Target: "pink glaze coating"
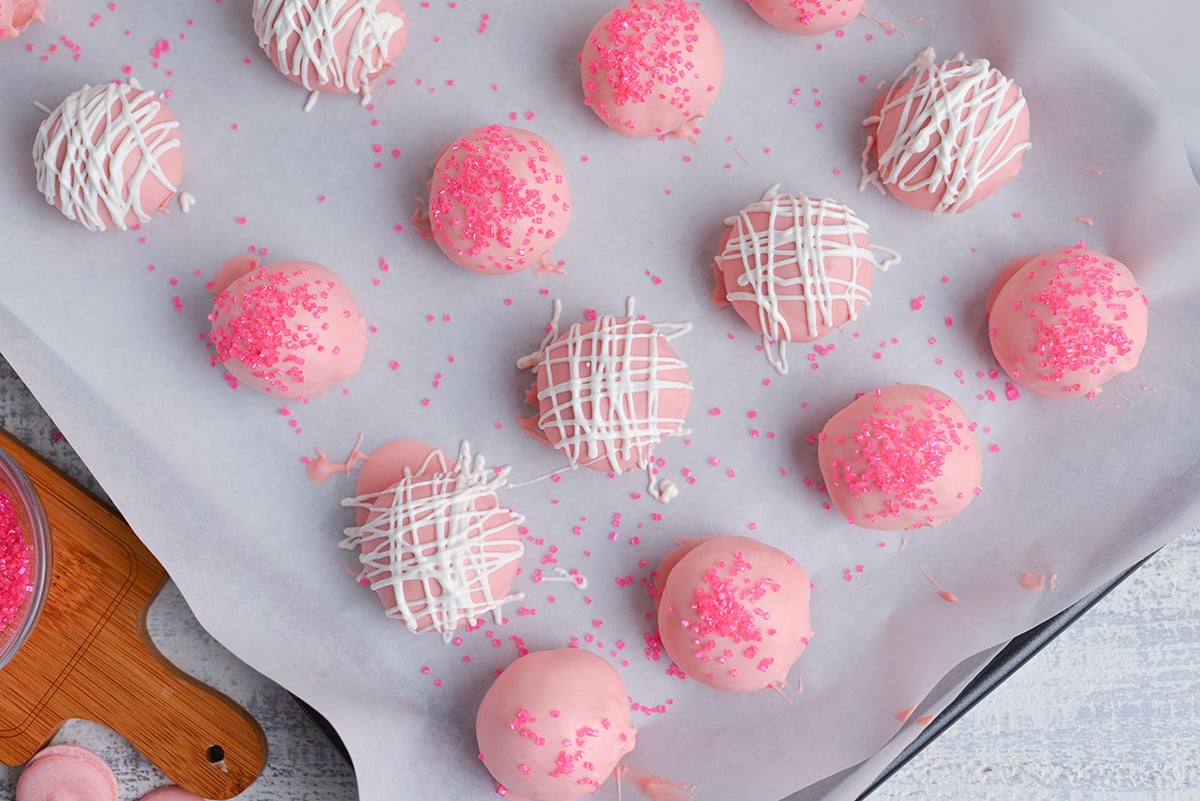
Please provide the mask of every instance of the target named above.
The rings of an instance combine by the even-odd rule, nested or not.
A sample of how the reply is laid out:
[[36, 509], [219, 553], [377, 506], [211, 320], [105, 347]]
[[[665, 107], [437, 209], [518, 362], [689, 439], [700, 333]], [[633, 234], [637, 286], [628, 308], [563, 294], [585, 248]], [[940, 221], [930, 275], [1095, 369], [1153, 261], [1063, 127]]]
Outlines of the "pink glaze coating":
[[789, 671], [807, 646], [812, 633], [810, 611], [810, 580], [803, 568], [783, 551], [745, 536], [717, 536], [708, 538], [679, 540], [679, 546], [665, 556], [655, 576], [658, 630], [666, 652], [685, 674], [709, 686], [732, 692], [751, 692], [770, 687], [784, 687]]
[[716, 306], [732, 306], [739, 316], [762, 337], [766, 357], [782, 373], [787, 373], [786, 342], [810, 342], [821, 338], [857, 317], [860, 308], [868, 303], [874, 269], [878, 265], [868, 237], [868, 226], [849, 209], [835, 201], [798, 195], [778, 195], [773, 186], [761, 199], [725, 221], [728, 226], [717, 247], [713, 268], [716, 284], [711, 298]]
[[14, 801], [118, 801], [119, 791], [117, 780], [109, 765], [97, 754], [80, 746], [69, 744], [56, 744], [42, 749], [31, 758], [22, 771], [16, 784]]
[[867, 0], [746, 0], [753, 10], [762, 18], [775, 27], [793, 34], [812, 36], [823, 34], [846, 25], [857, 17], [863, 10]]
[[873, 181], [910, 206], [939, 214], [963, 212], [994, 193], [1020, 172], [1023, 153], [1030, 148], [1029, 110], [1019, 86], [982, 59], [964, 59], [961, 54], [948, 61], [937, 63], [932, 48], [924, 50], [890, 87], [879, 95], [865, 124], [871, 133], [866, 150], [878, 162], [874, 172], [864, 172], [864, 183]]
[[1148, 303], [1127, 266], [1107, 255], [1081, 245], [1048, 251], [1010, 263], [998, 276], [987, 303], [989, 341], [998, 362], [1017, 384], [1038, 395], [1050, 398], [1092, 397], [1105, 382], [1136, 367], [1146, 341], [1148, 325]]
[[49, 204], [56, 206], [65, 216], [94, 231], [126, 228], [148, 222], [155, 211], [165, 210], [176, 194], [183, 175], [183, 157], [178, 122], [167, 103], [154, 93], [125, 84], [111, 83], [98, 86], [85, 86], [68, 96], [39, 126], [33, 149], [37, 186]]
[[447, 639], [459, 626], [478, 623], [482, 615], [507, 602], [523, 550], [520, 529], [523, 517], [500, 505], [495, 490], [503, 485], [506, 471], [484, 470], [481, 458], [472, 459], [465, 443], [457, 460], [434, 446], [417, 440], [393, 440], [371, 452], [359, 473], [355, 497], [344, 503], [357, 509], [357, 528], [347, 530], [343, 547], [360, 549], [361, 581], [375, 591], [387, 614], [417, 634], [434, 630]]
[[45, 0], [0, 0], [0, 40], [15, 38], [25, 31], [33, 21], [44, 22]]
[[694, 2], [683, 0], [630, 0], [602, 16], [590, 33], [579, 56], [584, 102], [614, 131], [632, 137], [675, 135], [689, 136], [719, 94], [723, 68], [723, 51], [714, 26]]
[[826, 487], [834, 507], [854, 525], [877, 530], [897, 530], [939, 525], [965, 509], [978, 493], [983, 463], [972, 425], [959, 405], [946, 394], [924, 385], [896, 384], [864, 394], [831, 417], [818, 438], [818, 458]]
[[409, 27], [401, 0], [253, 0], [252, 19], [260, 46], [282, 75], [308, 89], [325, 92], [361, 94], [365, 104], [370, 99], [373, 83], [393, 66], [406, 41]]
[[655, 447], [682, 427], [690, 404], [691, 386], [685, 363], [678, 357], [662, 327], [627, 316], [616, 317], [605, 315], [588, 322], [576, 324], [537, 353], [535, 385], [527, 392], [526, 403], [537, 408], [536, 415], [518, 420], [527, 431], [565, 454], [572, 465], [620, 474], [633, 468], [644, 469], [650, 464]]
[[620, 760], [635, 748], [636, 732], [631, 722], [628, 693], [618, 672], [599, 655], [572, 648], [530, 652], [510, 664], [496, 679], [482, 699], [476, 717], [476, 734], [480, 758], [507, 798], [517, 801], [575, 801], [594, 792], [615, 770]]
[[448, 258], [460, 267], [487, 274], [507, 274], [540, 265], [568, 227], [571, 216], [570, 187], [560, 155], [547, 141], [530, 131], [491, 124], [471, 131], [445, 147], [438, 159], [429, 189], [429, 226], [431, 236]]
[[211, 289], [215, 295], [211, 321], [210, 342], [216, 351], [215, 357], [238, 382], [281, 398], [298, 399], [316, 397], [355, 373], [361, 365], [367, 344], [366, 323], [346, 284], [330, 268], [308, 261], [285, 261], [263, 267], [252, 257], [244, 254], [223, 265]]

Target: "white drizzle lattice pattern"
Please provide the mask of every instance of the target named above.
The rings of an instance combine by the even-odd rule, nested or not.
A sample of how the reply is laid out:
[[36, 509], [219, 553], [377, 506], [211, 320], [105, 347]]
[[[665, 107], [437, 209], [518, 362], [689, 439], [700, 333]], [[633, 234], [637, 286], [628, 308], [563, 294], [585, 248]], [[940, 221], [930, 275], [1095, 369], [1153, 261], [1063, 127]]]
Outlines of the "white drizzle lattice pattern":
[[[263, 51], [275, 55], [276, 63], [285, 74], [301, 79], [306, 89], [315, 90], [330, 86], [360, 94], [364, 105], [370, 101], [371, 79], [389, 66], [388, 56], [391, 39], [404, 28], [404, 17], [378, 9], [379, 0], [255, 0], [253, 8], [254, 28]], [[354, 25], [346, 52], [340, 52], [336, 41], [350, 24]], [[310, 85], [310, 72], [316, 75], [317, 86]]]
[[[618, 459], [633, 460], [639, 469], [650, 467], [652, 449], [667, 436], [683, 427], [684, 419], [664, 416], [659, 407], [660, 394], [673, 389], [691, 391], [690, 382], [663, 377], [665, 373], [686, 370], [686, 362], [659, 349], [659, 339], [671, 340], [692, 330], [690, 323], [642, 323], [634, 319], [634, 301], [628, 299], [625, 318], [601, 314], [592, 325], [574, 324], [560, 340], [556, 332], [560, 304], [556, 301], [548, 335], [539, 352], [518, 362], [518, 366], [534, 365], [545, 369], [549, 384], [537, 393], [537, 400], [551, 399], [550, 407], [538, 415], [537, 424], [542, 431], [553, 429], [558, 437], [555, 447], [567, 455], [572, 467], [605, 459], [613, 473], [623, 472]], [[559, 382], [553, 378], [559, 366], [565, 367], [565, 378]]]
[[[523, 596], [516, 594], [497, 599], [492, 593], [489, 580], [493, 574], [521, 558], [523, 547], [517, 539], [487, 540], [488, 535], [504, 527], [521, 525], [524, 518], [499, 505], [494, 491], [507, 485], [508, 467], [486, 470], [481, 456], [471, 457], [469, 443], [463, 442], [453, 468], [447, 466], [442, 451], [433, 451], [415, 473], [406, 467], [402, 480], [380, 492], [344, 499], [342, 505], [377, 513], [376, 518], [363, 525], [346, 529], [341, 548], [361, 548], [360, 560], [364, 567], [358, 576], [376, 591], [390, 586], [397, 601], [385, 613], [401, 621], [413, 632], [438, 631], [447, 642], [460, 622], [477, 623], [482, 615]], [[404, 599], [404, 584], [417, 581], [421, 590], [416, 599]], [[492, 508], [480, 508], [484, 500], [491, 500]]]
[[[863, 124], [874, 128], [887, 114], [899, 114], [899, 124], [894, 140], [884, 152], [879, 153], [877, 167], [873, 171], [866, 168], [867, 156], [874, 144], [874, 137], [868, 137], [859, 189], [871, 182], [882, 190], [882, 184], [893, 184], [905, 191], [924, 189], [939, 197], [933, 213], [956, 212], [972, 198], [978, 187], [1031, 147], [1028, 141], [1012, 142], [1017, 122], [1027, 104], [1018, 87], [1016, 100], [1008, 110], [1003, 109], [1005, 96], [1016, 84], [982, 59], [966, 60], [960, 52], [950, 61], [935, 64], [933, 48], [927, 48], [904, 70], [885, 95], [879, 114], [867, 118]], [[896, 91], [911, 76], [916, 76], [912, 90], [898, 96]], [[932, 164], [933, 172], [922, 181], [916, 177]], [[929, 146], [935, 133], [939, 140], [935, 148]]]
[[[870, 291], [859, 282], [863, 266], [885, 269], [900, 260], [896, 252], [881, 248], [889, 257], [880, 263], [871, 249], [857, 244], [856, 237], [865, 238], [869, 227], [848, 208], [830, 199], [811, 199], [803, 194], [779, 196], [777, 184], [768, 189], [761, 200], [743, 209], [738, 216], [725, 219], [725, 224], [735, 228], [717, 260], [722, 269], [726, 263], [741, 263], [742, 272], [735, 281], [747, 290], [727, 293], [728, 301], [747, 301], [756, 304], [764, 354], [780, 374], [788, 373], [786, 343], [791, 340], [791, 326], [783, 308], [785, 304], [802, 304], [807, 337], [814, 340], [819, 334], [818, 323], [830, 328], [835, 322], [835, 304], [844, 303], [850, 320], [857, 320], [857, 309], [869, 301]], [[825, 267], [831, 259], [848, 259], [852, 267], [849, 278], [832, 277]], [[756, 230], [750, 216], [765, 213], [768, 217], [764, 230]], [[784, 277], [782, 273], [796, 271], [794, 277]], [[780, 218], [791, 224], [778, 226]]]
[[[127, 230], [130, 214], [139, 223], [147, 223], [157, 208], [145, 209], [142, 205], [142, 184], [149, 179], [157, 180], [171, 195], [177, 190], [159, 162], [167, 152], [183, 147], [177, 132], [180, 125], [173, 117], [154, 122], [164, 104], [154, 93], [129, 84], [112, 83], [93, 87], [86, 85], [66, 98], [39, 127], [33, 151], [36, 170], [36, 183], [50, 205], [58, 205], [64, 215], [95, 232], [107, 229], [103, 209], [117, 229]], [[136, 167], [126, 176], [126, 166], [136, 161]]]

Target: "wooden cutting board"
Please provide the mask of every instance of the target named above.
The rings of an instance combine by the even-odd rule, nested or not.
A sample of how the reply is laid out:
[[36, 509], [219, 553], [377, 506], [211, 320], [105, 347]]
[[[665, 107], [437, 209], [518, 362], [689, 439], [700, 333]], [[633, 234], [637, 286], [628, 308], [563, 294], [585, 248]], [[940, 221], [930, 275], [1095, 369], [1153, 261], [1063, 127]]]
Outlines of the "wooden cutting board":
[[123, 736], [173, 782], [205, 799], [227, 799], [245, 790], [264, 769], [267, 745], [261, 728], [249, 714], [225, 696], [191, 678], [165, 660], [153, 644], [146, 629], [146, 612], [167, 578], [165, 571], [119, 516], [1, 429], [0, 444], [22, 466], [43, 501], [50, 526], [53, 552], [49, 593], [36, 629], [8, 665], [0, 670], [0, 760], [11, 767], [25, 763], [72, 717], [100, 722]]

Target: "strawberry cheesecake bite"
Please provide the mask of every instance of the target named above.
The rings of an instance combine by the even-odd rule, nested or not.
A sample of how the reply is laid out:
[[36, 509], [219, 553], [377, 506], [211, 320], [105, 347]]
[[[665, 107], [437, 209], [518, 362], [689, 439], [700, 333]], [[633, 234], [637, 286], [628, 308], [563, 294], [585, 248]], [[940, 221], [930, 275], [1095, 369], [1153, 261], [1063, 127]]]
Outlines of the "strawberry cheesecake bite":
[[501, 604], [524, 597], [510, 592], [524, 550], [519, 531], [524, 518], [501, 505], [495, 492], [507, 485], [508, 468], [485, 468], [482, 457], [473, 456], [464, 441], [456, 458], [429, 444], [414, 440], [394, 440], [371, 452], [358, 475], [355, 495], [342, 503], [357, 510], [357, 525], [347, 529], [340, 547], [359, 550], [359, 581], [376, 593], [388, 616], [401, 622], [413, 633], [436, 632], [448, 643], [458, 627], [478, 624], [485, 614], [499, 610]]
[[176, 198], [183, 173], [183, 154], [178, 121], [167, 103], [153, 92], [125, 83], [109, 83], [97, 86], [85, 86], [69, 95], [39, 126], [33, 150], [37, 186], [49, 204], [57, 207], [63, 215], [92, 231], [123, 230], [149, 222], [155, 212], [167, 210], [168, 204]]
[[685, 0], [631, 0], [609, 11], [596, 23], [586, 40], [579, 59], [584, 102], [610, 129], [628, 137], [671, 136], [692, 137], [696, 125], [719, 95], [723, 68], [723, 50], [715, 29], [696, 3]]
[[281, 74], [311, 91], [310, 106], [319, 92], [359, 94], [363, 105], [370, 103], [373, 83], [392, 67], [404, 45], [408, 34], [406, 15], [400, 0], [254, 0], [252, 11], [253, 26], [261, 47]]
[[88, 748], [70, 744], [57, 744], [43, 748], [32, 757], [21, 772], [16, 785], [14, 801], [72, 801], [76, 799], [90, 801], [118, 801], [119, 789], [116, 777], [106, 761]]
[[322, 394], [357, 371], [363, 361], [367, 343], [366, 322], [347, 286], [330, 268], [308, 261], [286, 261], [264, 266], [253, 256], [243, 255], [226, 262], [210, 286], [214, 296], [209, 342], [215, 351], [214, 361], [222, 365], [235, 382], [284, 399], [306, 399]]
[[0, 4], [0, 40], [16, 38], [22, 33], [35, 21], [44, 22], [45, 0], [3, 0]]
[[619, 674], [608, 662], [594, 653], [572, 648], [527, 652], [503, 670], [484, 695], [477, 712], [475, 729], [480, 759], [498, 784], [498, 793], [514, 801], [576, 801], [595, 792], [617, 770], [620, 760], [635, 749], [636, 731], [632, 725], [628, 693]]
[[[803, 194], [779, 194], [775, 184], [760, 199], [724, 221], [727, 228], [718, 246], [713, 266], [715, 285], [711, 300], [717, 307], [732, 306], [741, 318], [762, 337], [762, 348], [769, 362], [781, 374], [788, 373], [787, 342], [814, 342], [858, 317], [859, 310], [868, 303], [875, 268], [884, 269], [899, 261], [898, 253], [882, 248], [873, 248], [868, 236], [868, 226], [851, 210], [834, 200], [810, 198]], [[878, 260], [875, 249], [884, 256]]]
[[967, 59], [960, 53], [949, 61], [937, 62], [932, 47], [921, 52], [892, 85], [878, 97], [870, 116], [862, 123], [870, 130], [863, 156], [860, 190], [870, 182], [909, 205], [935, 214], [964, 212], [997, 191], [1020, 173], [1023, 153], [1031, 148], [1028, 106], [1019, 86], [983, 59]]
[[718, 536], [706, 538], [680, 538], [678, 546], [664, 557], [654, 579], [659, 635], [670, 658], [688, 676], [714, 688], [734, 692], [751, 692], [771, 687], [782, 690], [790, 670], [806, 648], [813, 633], [810, 614], [810, 579], [800, 564], [783, 551], [746, 536]]
[[982, 469], [981, 452], [971, 423], [959, 405], [946, 394], [924, 385], [896, 384], [865, 393], [831, 417], [818, 437], [818, 457], [827, 492], [835, 508], [852, 524], [875, 530], [898, 530], [940, 525], [967, 507], [978, 493]]
[[559, 153], [543, 138], [527, 130], [491, 124], [471, 131], [444, 147], [437, 161], [429, 187], [427, 229], [439, 248], [455, 265], [484, 274], [501, 275], [535, 268], [535, 272], [556, 272], [549, 256], [552, 247], [566, 231], [571, 218], [570, 186]]
[[1039, 396], [1051, 398], [1093, 397], [1107, 381], [1136, 367], [1145, 344], [1148, 326], [1148, 302], [1127, 266], [1101, 252], [1079, 245], [1016, 260], [1005, 268], [997, 278], [987, 302], [988, 336], [995, 358], [1017, 384]]
[[753, 10], [763, 19], [775, 27], [793, 34], [809, 36], [817, 36], [844, 26], [858, 17], [866, 4], [866, 0], [746, 0]]
[[662, 441], [682, 430], [690, 403], [692, 387], [685, 362], [676, 354], [671, 341], [690, 330], [690, 324], [650, 323], [634, 316], [633, 300], [628, 301], [625, 316], [600, 315], [588, 321], [571, 325], [565, 333], [558, 334], [560, 306], [556, 300], [548, 334], [538, 351], [518, 361], [518, 368], [534, 371], [534, 383], [526, 395], [526, 402], [538, 411], [533, 415], [518, 421], [526, 431], [566, 455], [572, 468], [581, 466], [618, 475], [632, 469], [647, 470], [652, 495], [665, 502], [676, 494], [674, 485], [666, 481], [655, 484], [654, 450]]

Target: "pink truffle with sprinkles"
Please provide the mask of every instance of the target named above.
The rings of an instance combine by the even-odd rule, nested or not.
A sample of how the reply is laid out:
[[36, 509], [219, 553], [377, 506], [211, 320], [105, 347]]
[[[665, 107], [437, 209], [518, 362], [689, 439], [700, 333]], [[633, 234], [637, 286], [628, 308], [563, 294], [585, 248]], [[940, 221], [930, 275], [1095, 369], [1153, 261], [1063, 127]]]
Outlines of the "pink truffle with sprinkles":
[[413, 633], [436, 632], [448, 643], [459, 626], [479, 624], [485, 614], [497, 612], [504, 603], [524, 596], [509, 594], [524, 549], [519, 537], [523, 517], [500, 505], [496, 492], [507, 484], [508, 468], [485, 468], [482, 457], [472, 455], [466, 442], [461, 445], [457, 459], [430, 444], [414, 440], [394, 440], [373, 451], [359, 472], [355, 495], [342, 503], [357, 510], [357, 526], [347, 529], [340, 547], [360, 550], [359, 580], [376, 593], [388, 616], [402, 623]]
[[789, 672], [807, 646], [813, 634], [810, 613], [810, 579], [800, 564], [781, 550], [746, 536], [718, 536], [708, 538], [680, 539], [678, 546], [664, 557], [655, 577], [658, 628], [663, 647], [684, 674], [716, 689], [734, 692], [752, 692], [770, 687], [784, 689]]
[[1023, 154], [1031, 147], [1029, 111], [1020, 87], [984, 59], [965, 59], [961, 53], [949, 61], [937, 62], [932, 48], [925, 49], [902, 73], [896, 81], [877, 98], [870, 116], [862, 123], [870, 130], [863, 156], [860, 189], [871, 183], [907, 204], [937, 214], [963, 212], [990, 196], [1020, 173]]
[[557, 332], [560, 305], [556, 302], [548, 334], [539, 351], [518, 361], [518, 368], [534, 370], [536, 380], [525, 401], [538, 410], [532, 417], [518, 419], [524, 429], [566, 455], [572, 467], [582, 466], [618, 474], [633, 469], [645, 469], [649, 472], [652, 494], [666, 502], [676, 493], [671, 482], [654, 483], [653, 455], [655, 447], [682, 427], [691, 401], [691, 387], [686, 365], [673, 348], [670, 340], [690, 330], [690, 324], [654, 324], [635, 318], [631, 299], [623, 316], [601, 315], [587, 322], [574, 324], [560, 336]]
[[165, 210], [176, 196], [183, 173], [182, 145], [176, 116], [160, 96], [130, 84], [110, 83], [98, 86], [85, 86], [69, 95], [39, 126], [33, 149], [37, 186], [49, 204], [54, 205], [68, 218], [93, 231], [122, 230], [149, 222], [155, 212]]
[[211, 320], [210, 340], [216, 359], [238, 383], [284, 399], [305, 399], [320, 395], [356, 372], [363, 360], [367, 343], [366, 322], [347, 286], [330, 268], [308, 261], [285, 261], [262, 267], [256, 258], [244, 254], [229, 261], [221, 269], [210, 287], [215, 296]]
[[1127, 266], [1107, 255], [1082, 245], [1049, 251], [1012, 262], [999, 274], [987, 302], [989, 342], [999, 363], [1018, 385], [1040, 396], [1051, 398], [1093, 397], [1111, 379], [1136, 367], [1145, 344], [1148, 327], [1148, 303]]
[[618, 672], [599, 655], [571, 647], [526, 653], [504, 669], [485, 693], [477, 712], [475, 729], [480, 759], [497, 782], [499, 794], [515, 801], [576, 801], [595, 792], [617, 770], [619, 761], [635, 749], [636, 731], [632, 725], [628, 693]]
[[762, 19], [775, 27], [793, 34], [811, 36], [817, 36], [847, 25], [862, 12], [867, 0], [745, 0]]
[[261, 47], [282, 75], [312, 91], [359, 94], [364, 105], [370, 102], [373, 83], [393, 66], [406, 41], [409, 27], [401, 0], [254, 0], [252, 11], [253, 26]]
[[625, 136], [640, 137], [675, 135], [689, 137], [719, 94], [723, 68], [723, 51], [714, 26], [693, 1], [677, 0], [631, 0], [612, 10], [598, 21], [587, 38], [579, 58], [585, 104], [613, 130]]
[[762, 348], [770, 364], [781, 374], [788, 373], [787, 342], [813, 342], [857, 318], [860, 309], [869, 302], [874, 268], [884, 269], [900, 260], [896, 252], [877, 247], [885, 256], [879, 261], [868, 238], [868, 226], [851, 210], [834, 200], [810, 198], [803, 194], [779, 194], [775, 184], [760, 199], [724, 221], [727, 227], [718, 247], [713, 266], [716, 284], [711, 298], [717, 307], [731, 306], [752, 329], [762, 335]]
[[429, 234], [450, 260], [462, 268], [485, 274], [508, 274], [534, 267], [540, 270], [555, 271], [548, 254], [569, 226], [571, 215], [570, 187], [560, 155], [544, 138], [526, 130], [491, 124], [471, 131], [448, 145], [438, 157], [429, 189], [428, 220]]
[[22, 33], [35, 21], [44, 22], [45, 0], [0, 0], [0, 40], [16, 38]]
[[874, 530], [898, 530], [940, 525], [967, 507], [979, 492], [982, 462], [974, 428], [957, 402], [941, 391], [922, 385], [896, 384], [865, 393], [831, 417], [818, 438], [818, 457], [826, 488], [834, 507], [853, 524]]

